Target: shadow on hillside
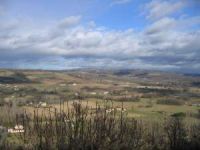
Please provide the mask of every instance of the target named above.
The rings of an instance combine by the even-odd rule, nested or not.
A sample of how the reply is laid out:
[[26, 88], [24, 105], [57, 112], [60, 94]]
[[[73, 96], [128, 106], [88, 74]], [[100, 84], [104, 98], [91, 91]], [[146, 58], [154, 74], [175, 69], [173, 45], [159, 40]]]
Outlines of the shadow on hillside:
[[8, 76], [0, 76], [0, 84], [17, 84], [28, 83], [32, 83], [32, 81], [26, 77], [27, 76], [22, 73], [17, 73], [19, 72], [12, 74], [14, 75]]

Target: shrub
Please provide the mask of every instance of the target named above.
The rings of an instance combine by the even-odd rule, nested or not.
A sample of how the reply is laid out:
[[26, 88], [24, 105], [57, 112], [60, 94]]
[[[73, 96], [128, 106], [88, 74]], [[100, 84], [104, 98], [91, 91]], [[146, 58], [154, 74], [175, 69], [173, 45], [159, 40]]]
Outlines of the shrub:
[[166, 99], [164, 100], [159, 100], [158, 99], [157, 104], [172, 105], [183, 105], [183, 102], [181, 100], [171, 99]]
[[186, 131], [184, 126], [183, 121], [181, 117], [172, 117], [168, 119], [165, 123], [165, 131], [167, 135], [167, 138], [169, 145], [170, 150], [180, 150], [184, 149], [184, 145], [185, 146], [187, 142], [186, 137]]
[[[79, 149], [86, 150], [92, 150], [96, 149], [101, 150], [107, 149], [112, 150], [132, 149], [137, 150], [157, 150], [161, 149], [172, 150], [182, 150], [199, 149], [200, 146], [199, 133], [200, 126], [191, 126], [187, 131], [183, 121], [182, 113], [177, 113], [168, 118], [164, 123], [164, 125], [158, 122], [154, 123], [142, 120], [131, 119], [127, 117], [127, 113], [121, 111], [121, 113], [117, 113], [114, 108], [107, 105], [103, 107], [96, 104], [95, 109], [91, 109], [87, 106], [82, 106], [80, 101], [78, 102], [74, 102], [71, 108], [66, 112], [62, 110], [62, 105], [60, 105], [60, 110], [55, 108], [43, 109], [34, 109], [34, 116], [27, 115], [25, 111], [23, 115], [17, 115], [16, 123], [24, 126], [25, 132], [17, 138], [22, 145], [16, 145], [16, 143], [9, 143], [2, 149], [16, 149], [17, 146], [22, 149], [56, 149], [60, 150], [65, 149], [75, 150]], [[111, 110], [109, 113], [105, 110]], [[123, 102], [122, 107], [123, 109]]]
[[186, 115], [186, 114], [182, 112], [177, 112], [179, 113], [175, 113], [170, 116], [174, 117], [185, 117]]

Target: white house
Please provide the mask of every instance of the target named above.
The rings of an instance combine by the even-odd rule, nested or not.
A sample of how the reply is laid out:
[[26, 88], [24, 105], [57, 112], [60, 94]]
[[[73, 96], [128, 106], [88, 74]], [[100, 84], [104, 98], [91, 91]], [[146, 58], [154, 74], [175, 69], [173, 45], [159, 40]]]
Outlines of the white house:
[[46, 104], [48, 103], [44, 102], [39, 105], [42, 107], [46, 107], [48, 105]]
[[94, 92], [90, 92], [91, 95], [96, 95], [98, 93]]
[[38, 107], [46, 107], [47, 105], [47, 103], [45, 102], [39, 102]]
[[75, 86], [78, 84], [74, 83], [71, 85]]
[[110, 92], [106, 91], [102, 94], [106, 95], [109, 94], [109, 93]]

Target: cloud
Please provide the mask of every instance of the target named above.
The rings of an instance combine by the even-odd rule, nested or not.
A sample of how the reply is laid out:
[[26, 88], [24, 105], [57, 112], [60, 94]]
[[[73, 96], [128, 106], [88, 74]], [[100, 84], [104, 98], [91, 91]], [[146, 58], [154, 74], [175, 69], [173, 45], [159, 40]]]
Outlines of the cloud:
[[139, 31], [132, 29], [116, 30], [118, 29], [110, 29], [103, 26], [98, 26], [94, 21], [90, 21], [83, 23], [81, 20], [82, 16], [70, 16], [60, 20], [57, 20], [46, 25], [45, 24], [38, 26], [33, 22], [23, 21], [10, 21], [7, 19], [0, 24], [0, 67], [26, 68], [60, 69], [83, 68], [93, 67], [106, 68], [132, 68], [149, 69], [189, 71], [196, 72], [200, 71], [200, 52], [199, 54], [200, 46], [200, 31], [198, 27], [200, 23], [199, 18], [200, 16], [190, 17], [192, 16], [184, 16], [181, 14], [174, 17], [175, 8], [180, 10], [186, 5], [181, 1], [176, 1], [172, 3], [172, 1], [153, 1], [145, 5], [147, 11], [146, 18], [150, 19], [146, 27]]
[[185, 7], [187, 3], [186, 2], [185, 0], [181, 1], [176, 1], [176, 2], [169, 0], [154, 0], [148, 3], [144, 6], [145, 13], [147, 14], [146, 17], [148, 19], [154, 20], [159, 19], [163, 17], [165, 17], [178, 12], [180, 10]]
[[176, 27], [177, 23], [176, 20], [172, 18], [166, 18], [168, 17], [164, 18], [163, 18], [157, 21], [152, 24], [146, 29], [146, 33], [149, 34], [154, 34], [159, 33], [163, 31], [169, 30], [175, 27]]
[[71, 27], [76, 25], [80, 22], [81, 18], [81, 16], [71, 16], [69, 17], [68, 17], [64, 19], [61, 21], [60, 22], [58, 25], [60, 28], [66, 28]]
[[111, 6], [115, 5], [126, 4], [131, 2], [133, 0], [112, 0], [111, 5], [110, 3]]

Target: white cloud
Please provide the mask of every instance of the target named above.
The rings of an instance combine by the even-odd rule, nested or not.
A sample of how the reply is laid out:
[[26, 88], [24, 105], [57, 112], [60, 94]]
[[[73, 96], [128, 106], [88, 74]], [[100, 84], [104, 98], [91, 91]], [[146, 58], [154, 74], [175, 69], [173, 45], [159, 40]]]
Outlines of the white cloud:
[[165, 17], [177, 12], [182, 9], [182, 8], [186, 6], [186, 1], [182, 0], [183, 1], [178, 1], [174, 2], [170, 0], [152, 0], [151, 2], [146, 4], [144, 8], [145, 12], [146, 10], [147, 17], [146, 15], [147, 19], [149, 19], [154, 20], [159, 19], [163, 17]]
[[166, 17], [164, 18], [163, 18], [155, 22], [148, 27], [146, 31], [147, 34], [151, 34], [160, 33], [160, 32], [169, 30], [177, 26], [177, 21], [175, 19]]

